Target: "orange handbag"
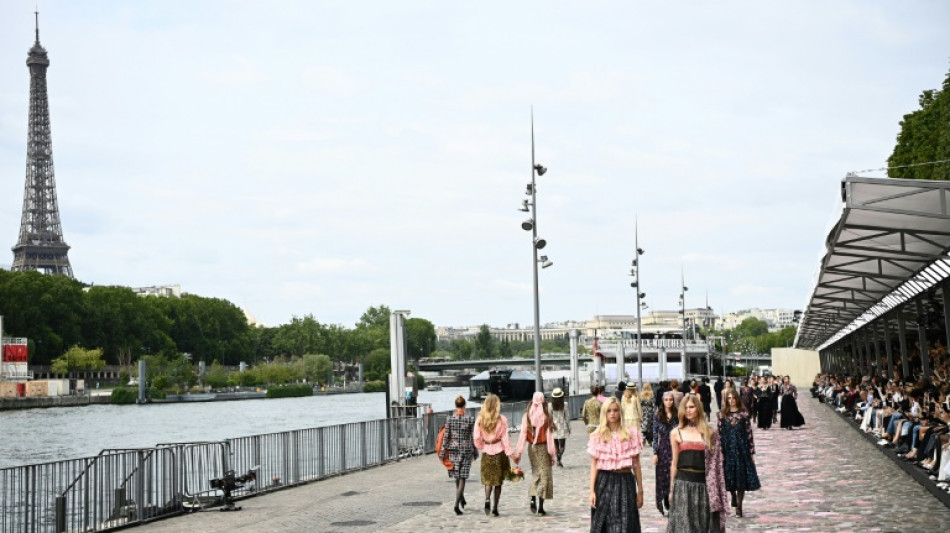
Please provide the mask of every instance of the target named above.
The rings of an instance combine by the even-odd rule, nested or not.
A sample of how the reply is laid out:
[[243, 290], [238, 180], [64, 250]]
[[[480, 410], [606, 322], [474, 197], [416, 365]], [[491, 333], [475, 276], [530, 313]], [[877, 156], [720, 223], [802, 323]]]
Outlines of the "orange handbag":
[[443, 464], [448, 470], [452, 470], [454, 466], [449, 457], [448, 452], [444, 457], [440, 457], [442, 453], [442, 445], [446, 428], [444, 424], [440, 430], [439, 430], [435, 446], [437, 456]]

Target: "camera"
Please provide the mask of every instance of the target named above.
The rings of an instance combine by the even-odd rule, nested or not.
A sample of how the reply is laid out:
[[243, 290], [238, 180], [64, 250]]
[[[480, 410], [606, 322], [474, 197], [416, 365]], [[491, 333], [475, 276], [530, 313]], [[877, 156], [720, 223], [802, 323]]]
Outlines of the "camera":
[[210, 479], [210, 488], [223, 491], [223, 498], [224, 506], [220, 511], [236, 511], [241, 509], [241, 507], [235, 506], [232, 497], [232, 492], [243, 487], [257, 479], [257, 469], [260, 467], [255, 467], [250, 469], [247, 473], [241, 476], [236, 476], [234, 470], [230, 470], [226, 471], [224, 476], [218, 479]]

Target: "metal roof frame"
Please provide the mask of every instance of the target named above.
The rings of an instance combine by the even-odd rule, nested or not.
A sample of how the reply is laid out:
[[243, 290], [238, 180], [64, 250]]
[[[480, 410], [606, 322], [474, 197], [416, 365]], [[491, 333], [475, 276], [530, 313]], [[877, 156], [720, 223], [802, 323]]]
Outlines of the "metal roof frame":
[[844, 204], [841, 216], [826, 238], [826, 249], [810, 300], [801, 320], [794, 344], [798, 348], [822, 350], [889, 311], [937, 285], [950, 276], [950, 182], [944, 181], [871, 178], [848, 175], [840, 185]]

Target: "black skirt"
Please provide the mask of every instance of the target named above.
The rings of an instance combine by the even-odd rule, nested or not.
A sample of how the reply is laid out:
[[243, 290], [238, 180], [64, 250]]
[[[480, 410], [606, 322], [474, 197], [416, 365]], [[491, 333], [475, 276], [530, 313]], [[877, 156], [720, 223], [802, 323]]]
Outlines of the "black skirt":
[[637, 502], [636, 478], [634, 473], [620, 473], [599, 470], [595, 482], [596, 508], [592, 510], [591, 533], [637, 533], [641, 532]]
[[805, 424], [805, 421], [797, 406], [797, 400], [791, 395], [784, 395], [781, 404], [781, 418], [780, 423], [782, 428], [788, 428], [799, 427]]

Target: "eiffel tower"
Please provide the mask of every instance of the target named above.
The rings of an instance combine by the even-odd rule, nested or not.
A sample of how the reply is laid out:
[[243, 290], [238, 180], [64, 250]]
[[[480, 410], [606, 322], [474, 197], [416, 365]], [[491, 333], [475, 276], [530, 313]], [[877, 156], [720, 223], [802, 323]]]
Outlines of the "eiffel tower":
[[70, 247], [64, 242], [60, 220], [55, 184], [46, 75], [49, 62], [46, 49], [39, 42], [38, 11], [36, 17], [36, 41], [29, 51], [26, 63], [30, 73], [30, 103], [26, 174], [20, 232], [17, 244], [12, 248], [14, 255], [11, 271], [35, 270], [48, 274], [58, 274], [74, 278], [67, 254]]

